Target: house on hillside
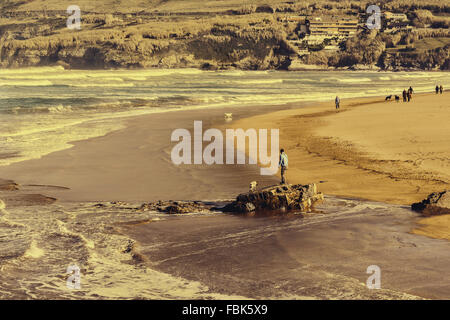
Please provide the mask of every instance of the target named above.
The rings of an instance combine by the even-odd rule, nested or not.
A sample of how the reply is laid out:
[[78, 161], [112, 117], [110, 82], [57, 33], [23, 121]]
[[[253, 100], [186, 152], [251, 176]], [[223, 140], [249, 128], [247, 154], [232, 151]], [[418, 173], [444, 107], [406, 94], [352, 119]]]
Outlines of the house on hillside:
[[406, 14], [401, 13], [397, 13], [385, 12], [384, 15], [385, 20], [383, 21], [384, 25], [383, 31], [386, 33], [394, 33], [400, 31], [405, 31], [412, 30], [413, 28], [410, 24], [410, 22], [407, 17]]
[[389, 21], [405, 22], [409, 22], [408, 21], [407, 15], [403, 13], [399, 13], [385, 12], [384, 14], [384, 18]]
[[357, 18], [335, 17], [315, 17], [317, 18], [308, 19], [307, 22], [310, 36], [311, 35], [333, 36], [346, 37], [356, 34], [358, 28], [359, 22]]
[[332, 16], [330, 17], [319, 17], [311, 18], [306, 20], [307, 31], [307, 35], [305, 38], [309, 45], [317, 45], [325, 43], [328, 46], [336, 45], [340, 42], [356, 34], [359, 27], [359, 22], [357, 18], [353, 17], [336, 17]]
[[289, 25], [296, 24], [295, 33], [288, 37], [289, 43], [297, 50], [299, 55], [304, 55], [309, 51], [321, 51], [319, 50], [335, 51], [339, 50], [339, 43], [356, 34], [360, 25], [357, 17], [349, 16], [330, 16], [318, 17], [296, 16], [286, 16], [283, 21], [284, 23]]

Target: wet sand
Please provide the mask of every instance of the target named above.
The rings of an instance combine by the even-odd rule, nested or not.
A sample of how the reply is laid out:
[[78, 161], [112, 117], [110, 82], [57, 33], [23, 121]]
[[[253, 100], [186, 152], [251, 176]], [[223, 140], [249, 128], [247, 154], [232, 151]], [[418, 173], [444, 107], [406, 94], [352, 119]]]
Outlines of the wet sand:
[[277, 177], [269, 176], [261, 177], [257, 165], [225, 165], [221, 166], [191, 165], [176, 166], [171, 162], [170, 153], [172, 148], [176, 143], [170, 141], [172, 131], [178, 128], [185, 128], [193, 132], [194, 120], [202, 120], [204, 129], [225, 125], [224, 112], [233, 113], [233, 120], [261, 113], [283, 109], [290, 109], [292, 105], [283, 106], [265, 106], [191, 110], [165, 113], [130, 118], [125, 120], [125, 128], [110, 133], [104, 136], [73, 143], [73, 148], [49, 154], [39, 159], [25, 161], [0, 168], [0, 177], [14, 180], [21, 185], [43, 185], [53, 187], [45, 194], [63, 201], [125, 201], [229, 199], [241, 192], [246, 192], [250, 181], [258, 180], [261, 185], [270, 185], [277, 181]]
[[[324, 181], [319, 188], [326, 194], [353, 197], [396, 204], [408, 205], [420, 201], [433, 192], [448, 189], [450, 185], [450, 150], [447, 145], [450, 140], [450, 108], [449, 91], [441, 95], [429, 94], [414, 95], [411, 103], [385, 102], [383, 98], [353, 99], [342, 102], [340, 112], [333, 111], [331, 102], [312, 107], [278, 112], [257, 116], [234, 122], [233, 127], [249, 128], [273, 126], [280, 128], [280, 143], [287, 151], [289, 158], [288, 182], [297, 183], [308, 181]], [[449, 239], [450, 219], [446, 217], [421, 219], [422, 228], [419, 233]]]
[[[122, 228], [124, 233], [138, 241], [137, 250], [149, 259], [152, 268], [183, 278], [204, 283], [213, 292], [229, 295], [237, 295], [255, 299], [415, 299], [423, 298], [440, 299], [450, 299], [450, 275], [448, 271], [450, 242], [432, 239], [408, 233], [417, 216], [406, 207], [331, 198], [327, 198], [323, 208], [327, 214], [316, 213], [305, 217], [293, 215], [266, 217], [254, 217], [232, 216], [220, 214], [207, 217], [181, 217]], [[381, 268], [381, 290], [371, 290], [366, 287], [367, 269], [372, 264]]]
[[[279, 107], [255, 107], [183, 111], [136, 117], [125, 120], [126, 127], [101, 137], [75, 142], [71, 149], [56, 152], [35, 160], [30, 160], [0, 168], [0, 177], [13, 180], [22, 185], [37, 185], [52, 186], [53, 190], [48, 195], [64, 201], [143, 201], [163, 199], [213, 199], [234, 197], [237, 193], [247, 191], [249, 181], [258, 180], [260, 185], [273, 184], [279, 178], [260, 176], [257, 166], [251, 165], [173, 165], [170, 158], [171, 148], [177, 143], [169, 141], [172, 131], [177, 128], [192, 130], [194, 120], [203, 120], [204, 131], [207, 127], [236, 128], [280, 128], [280, 145], [288, 151], [290, 167], [288, 171], [289, 183], [323, 182], [319, 187], [324, 193], [339, 196], [348, 196], [371, 200], [407, 205], [425, 198], [429, 193], [448, 188], [450, 181], [450, 153], [447, 143], [450, 139], [448, 125], [450, 118], [449, 92], [441, 95], [428, 94], [416, 95], [411, 103], [384, 102], [382, 98], [353, 99], [342, 102], [342, 108], [339, 114], [335, 112], [332, 103], [293, 105]], [[223, 112], [233, 112], [233, 122], [224, 122]]]

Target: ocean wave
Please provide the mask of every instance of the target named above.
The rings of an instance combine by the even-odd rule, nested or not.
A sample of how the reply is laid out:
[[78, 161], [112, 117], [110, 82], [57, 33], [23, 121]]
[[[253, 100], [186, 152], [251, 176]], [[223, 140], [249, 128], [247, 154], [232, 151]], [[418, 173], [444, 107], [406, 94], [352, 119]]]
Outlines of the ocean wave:
[[92, 87], [105, 87], [103, 88], [112, 87], [110, 88], [119, 87], [133, 87], [136, 85], [133, 83], [116, 83], [110, 82], [112, 83], [74, 83], [68, 84], [68, 86], [73, 87], [87, 88]]
[[237, 77], [244, 76], [246, 72], [237, 70], [235, 71], [222, 71], [214, 72], [217, 74], [221, 76], [232, 76]]
[[102, 71], [88, 71], [88, 76], [94, 78], [117, 77], [131, 77], [129, 78], [137, 77], [141, 79], [146, 78], [157, 77], [177, 75], [193, 75], [202, 74], [206, 72], [198, 69], [187, 68], [185, 69], [152, 69], [132, 70], [134, 71], [126, 70], [118, 70], [110, 71], [112, 70]]
[[38, 73], [61, 72], [65, 72], [66, 70], [61, 66], [56, 66], [52, 67], [32, 67], [13, 69], [1, 69], [0, 72], [0, 76], [4, 75], [5, 74], [24, 74], [31, 73], [29, 74]]
[[283, 83], [283, 79], [259, 79], [257, 80], [235, 80], [229, 81], [229, 83], [246, 84], [250, 85], [267, 84]]
[[59, 105], [57, 106], [52, 106], [47, 108], [49, 113], [62, 113], [73, 112], [72, 107], [73, 106], [69, 106]]
[[136, 81], [144, 81], [148, 79], [147, 77], [143, 76], [126, 76], [126, 79]]
[[[101, 78], [102, 82], [124, 82], [124, 79], [122, 77], [114, 76], [111, 76], [107, 77], [103, 77]], [[88, 76], [89, 78], [91, 77], [89, 76]], [[92, 82], [95, 83], [97, 82]], [[98, 79], [97, 77], [96, 79]]]
[[430, 78], [434, 78], [436, 77], [449, 76], [444, 73], [439, 73], [423, 72], [419, 72], [417, 73], [397, 73], [393, 75], [392, 76], [393, 79], [411, 79]]
[[80, 73], [74, 72], [68, 73], [47, 73], [39, 74], [22, 74], [24, 73], [14, 74], [4, 75], [0, 74], [0, 80], [10, 81], [15, 80], [72, 80], [77, 80], [84, 79], [88, 78], [88, 75]]
[[337, 78], [338, 81], [342, 83], [354, 83], [367, 82], [371, 82], [374, 81], [370, 78]]
[[[428, 72], [416, 74], [405, 73], [327, 72], [310, 72], [244, 71], [240, 70], [228, 71], [204, 71], [196, 69], [107, 70], [65, 70], [59, 66], [48, 68], [27, 68], [19, 70], [0, 70], [0, 108], [1, 116], [0, 143], [2, 148], [15, 155], [14, 158], [0, 160], [0, 165], [38, 157], [56, 151], [71, 147], [70, 141], [80, 140], [103, 134], [119, 126], [117, 118], [137, 115], [190, 109], [256, 105], [275, 105], [308, 101], [332, 101], [337, 94], [343, 99], [361, 96], [380, 96], [400, 92], [411, 84], [416, 92], [430, 91], [434, 88], [435, 82], [448, 86], [448, 73]], [[4, 87], [7, 86], [22, 85], [27, 87]], [[88, 122], [97, 122], [94, 126]]]
[[0, 86], [20, 86], [33, 87], [37, 87], [52, 86], [53, 84], [51, 81], [47, 80], [42, 80], [38, 81], [32, 80], [0, 80]]
[[53, 106], [45, 106], [25, 107], [19, 106], [13, 107], [9, 109], [9, 113], [18, 115], [19, 114], [29, 114], [50, 113], [66, 113], [73, 112], [73, 110], [72, 106], [68, 105], [69, 106], [61, 105], [57, 105]]
[[315, 83], [320, 82], [316, 79], [310, 79], [300, 78], [298, 79], [283, 79], [283, 83]]

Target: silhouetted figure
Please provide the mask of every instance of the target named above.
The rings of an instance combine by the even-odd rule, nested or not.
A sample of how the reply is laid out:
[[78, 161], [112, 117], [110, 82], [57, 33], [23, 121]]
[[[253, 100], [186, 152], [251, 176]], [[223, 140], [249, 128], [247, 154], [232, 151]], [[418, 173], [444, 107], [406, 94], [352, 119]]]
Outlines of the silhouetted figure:
[[407, 100], [407, 93], [406, 89], [404, 89], [402, 94], [403, 100], [403, 102], [406, 102]]
[[410, 102], [412, 98], [412, 95], [410, 91], [408, 89], [407, 97], [407, 101]]
[[440, 88], [440, 94], [444, 93], [443, 92], [443, 87], [441, 84], [439, 90]]
[[336, 108], [337, 110], [340, 109], [340, 98], [337, 96], [336, 95], [335, 102]]
[[408, 90], [408, 94], [409, 92], [412, 97], [413, 92], [413, 88], [410, 86]]
[[284, 149], [281, 149], [280, 151], [279, 166], [281, 170], [281, 184], [286, 184], [286, 180], [285, 175], [286, 177], [286, 171], [288, 168], [288, 157], [286, 153], [285, 154]]
[[440, 89], [438, 85], [437, 84], [435, 88], [436, 94], [438, 94]]

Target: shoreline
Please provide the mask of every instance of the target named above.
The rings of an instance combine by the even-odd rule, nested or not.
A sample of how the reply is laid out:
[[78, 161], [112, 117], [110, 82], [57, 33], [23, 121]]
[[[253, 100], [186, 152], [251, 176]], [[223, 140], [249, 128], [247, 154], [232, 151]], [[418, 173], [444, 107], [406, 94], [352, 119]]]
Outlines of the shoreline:
[[[347, 117], [361, 108], [367, 110], [388, 106], [393, 108], [413, 106], [417, 101], [434, 97], [433, 93], [418, 93], [411, 104], [384, 102], [381, 96], [345, 99], [338, 115], [333, 108], [333, 102], [314, 102], [290, 103], [278, 106], [241, 106], [193, 109], [133, 116], [121, 120], [125, 128], [112, 131], [103, 136], [72, 142], [71, 148], [51, 153], [39, 159], [28, 160], [0, 168], [0, 177], [24, 185], [17, 191], [8, 191], [8, 187], [1, 187], [0, 196], [17, 205], [21, 202], [43, 204], [55, 201], [132, 201], [179, 200], [205, 200], [230, 199], [247, 190], [249, 181], [258, 181], [260, 186], [276, 184], [279, 176], [259, 176], [259, 165], [208, 166], [204, 165], [176, 166], [170, 163], [169, 143], [164, 142], [164, 135], [171, 136], [164, 123], [177, 127], [192, 130], [193, 121], [203, 119], [204, 128], [265, 128], [280, 127], [281, 143], [291, 156], [288, 183], [318, 183], [319, 189], [326, 194], [339, 197], [396, 204], [407, 205], [421, 200], [431, 193], [448, 187], [449, 181], [434, 179], [432, 175], [415, 176], [416, 172], [410, 172], [412, 168], [399, 161], [378, 159], [350, 141], [336, 141], [320, 132], [330, 119]], [[450, 238], [447, 231], [437, 230], [435, 219], [450, 225], [450, 219], [443, 217], [431, 217], [420, 220], [416, 232], [431, 236]], [[224, 111], [233, 112], [233, 122], [223, 121]], [[146, 163], [153, 165], [148, 170]], [[129, 147], [130, 140], [136, 142]], [[102, 179], [107, 179], [107, 183], [101, 183]], [[121, 147], [128, 148], [120, 152]], [[135, 165], [123, 165], [128, 162]]]
[[[449, 71], [447, 70], [433, 69], [407, 68], [407, 67], [395, 69], [382, 69], [372, 65], [362, 65], [368, 68], [342, 67], [330, 67], [326, 66], [320, 67], [322, 65], [312, 65], [302, 64], [308, 67], [303, 68], [279, 69], [259, 69], [257, 70], [232, 67], [226, 68], [212, 69], [202, 68], [200, 64], [196, 67], [192, 66], [186, 66], [172, 67], [168, 66], [154, 67], [130, 68], [122, 67], [114, 67], [95, 69], [101, 71], [117, 71], [124, 70], [122, 71], [137, 70], [166, 70], [189, 69], [193, 69], [203, 71], [210, 71], [214, 72], [227, 71], [254, 71], [258, 72], [265, 71], [280, 71], [287, 72], [310, 71], [342, 72], [358, 72], [362, 71], [366, 72], [381, 73], [385, 72], [388, 73], [411, 72], [444, 73]], [[83, 68], [69, 67], [59, 64], [50, 64], [48, 65], [44, 65], [28, 66], [30, 65], [6, 67], [2, 70], [17, 70], [31, 68], [49, 68], [60, 67], [65, 70], [86, 71], [91, 71], [91, 68]]]
[[[32, 231], [30, 244], [24, 245], [24, 255], [6, 262], [3, 276], [8, 287], [28, 288], [26, 281], [18, 286], [13, 275], [28, 270], [36, 270], [35, 263], [46, 266], [56, 258], [57, 262], [39, 278], [45, 285], [48, 277], [57, 283], [73, 252], [57, 245], [74, 238], [79, 245], [75, 256], [86, 270], [87, 287], [79, 292], [66, 292], [64, 288], [31, 290], [34, 297], [95, 298], [136, 298], [193, 297], [213, 299], [228, 299], [238, 297], [252, 299], [437, 299], [448, 298], [448, 250], [450, 242], [432, 238], [446, 239], [444, 221], [450, 215], [422, 219], [401, 202], [383, 202], [360, 200], [352, 194], [344, 197], [329, 196], [333, 179], [339, 180], [360, 168], [340, 169], [341, 176], [329, 176], [339, 166], [350, 166], [349, 162], [325, 159], [329, 154], [296, 152], [303, 140], [324, 141], [314, 137], [315, 130], [326, 128], [324, 120], [350, 116], [359, 110], [374, 109], [381, 97], [346, 99], [339, 114], [334, 111], [333, 102], [296, 104], [292, 105], [204, 110], [193, 110], [134, 117], [126, 120], [126, 127], [101, 137], [75, 142], [72, 148], [50, 154], [42, 158], [11, 165], [8, 169], [0, 168], [0, 178], [8, 172], [20, 185], [11, 180], [0, 180], [0, 200], [7, 194], [15, 194], [19, 198], [7, 200], [8, 222], [18, 228], [25, 224]], [[318, 206], [316, 214], [270, 216], [256, 218], [224, 214], [196, 215], [171, 215], [133, 210], [128, 203], [163, 199], [198, 200], [228, 199], [248, 190], [248, 181], [256, 180], [262, 185], [278, 183], [278, 176], [260, 177], [258, 165], [198, 166], [174, 166], [170, 161], [170, 132], [175, 128], [193, 129], [193, 119], [204, 121], [204, 129], [214, 127], [255, 127], [272, 128], [279, 124], [281, 141], [290, 156], [288, 182], [308, 183], [328, 179], [318, 189], [327, 194], [326, 201]], [[380, 265], [383, 271], [382, 290], [368, 290], [365, 286], [367, 265]], [[98, 203], [121, 200], [129, 202], [110, 206], [95, 205], [92, 201]], [[224, 111], [233, 112], [233, 122], [224, 122]], [[59, 241], [49, 241], [48, 234], [58, 237]], [[39, 252], [34, 259], [29, 257], [29, 252]], [[400, 107], [394, 101], [387, 106]], [[428, 95], [414, 95], [418, 100]], [[154, 278], [166, 281], [162, 285]]]
[[[170, 136], [173, 128], [185, 128], [192, 131], [194, 120], [202, 120], [205, 128], [224, 123], [224, 112], [232, 112], [234, 119], [272, 111], [292, 108], [293, 104], [290, 103], [278, 106], [269, 105], [255, 106], [240, 106], [192, 109], [133, 116], [123, 119], [124, 128], [112, 131], [103, 136], [71, 142], [72, 147], [48, 154], [40, 158], [23, 161], [0, 167], [0, 177], [25, 186], [31, 185], [55, 187], [45, 193], [62, 201], [119, 201], [182, 200], [208, 200], [234, 197], [237, 191], [246, 192], [249, 184], [238, 182], [236, 176], [249, 176], [249, 179], [254, 179], [259, 169], [256, 165], [232, 165], [221, 168], [206, 165], [178, 166], [173, 165], [170, 160], [170, 148], [176, 143], [170, 143]], [[225, 182], [223, 190], [216, 187], [215, 179]], [[107, 186], [116, 192], [104, 191]], [[267, 183], [271, 183], [273, 177], [267, 177]], [[185, 190], [191, 186], [200, 190]], [[202, 182], [209, 185], [202, 187]], [[101, 183], [104, 178], [107, 182]]]
[[[432, 174], [421, 176], [415, 176], [411, 173], [403, 173], [402, 177], [393, 175], [396, 172], [389, 172], [385, 166], [376, 169], [370, 167], [370, 162], [385, 163], [389, 165], [393, 165], [400, 160], [376, 159], [379, 155], [366, 148], [358, 141], [345, 140], [341, 138], [340, 133], [333, 128], [323, 130], [334, 117], [340, 117], [340, 131], [352, 113], [360, 108], [370, 111], [378, 107], [405, 107], [412, 106], [415, 101], [408, 104], [382, 101], [385, 97], [347, 98], [338, 113], [334, 109], [331, 102], [321, 102], [309, 107], [280, 111], [239, 120], [232, 123], [232, 128], [239, 128], [264, 127], [269, 123], [276, 123], [280, 129], [280, 147], [285, 146], [286, 150], [294, 151], [294, 162], [297, 167], [293, 167], [291, 158], [289, 174], [293, 183], [297, 183], [309, 181], [319, 181], [325, 179], [306, 172], [302, 175], [298, 167], [305, 165], [305, 171], [320, 171], [327, 175], [334, 169], [338, 170], [342, 167], [352, 167], [353, 171], [366, 171], [374, 174], [387, 175], [396, 182], [403, 180], [425, 181], [431, 185], [422, 185], [422, 191], [398, 197], [386, 197], [386, 194], [369, 194], [373, 189], [366, 192], [362, 190], [340, 193], [337, 188], [326, 187], [325, 193], [336, 196], [350, 197], [363, 200], [378, 201], [395, 204], [409, 205], [415, 201], [421, 200], [436, 188], [450, 186], [450, 177], [445, 170], [445, 179]], [[312, 168], [306, 164], [312, 164], [299, 158], [303, 156], [311, 158], [317, 163], [321, 162], [333, 164], [332, 169], [320, 168]], [[431, 93], [419, 93], [414, 95], [414, 100], [419, 99], [420, 103], [435, 95]], [[444, 104], [447, 92], [442, 98]], [[374, 184], [373, 188], [377, 188], [379, 184]], [[355, 119], [361, 120], [359, 114]], [[365, 163], [361, 164], [362, 159]]]
[[[448, 283], [444, 279], [449, 276], [445, 271], [447, 267], [449, 242], [433, 239], [407, 232], [415, 225], [416, 214], [402, 206], [327, 197], [326, 202], [316, 208], [323, 213], [301, 216], [293, 214], [253, 218], [237, 215], [215, 214], [207, 217], [197, 216], [181, 216], [157, 222], [124, 224], [119, 228], [123, 234], [138, 241], [136, 249], [155, 270], [179, 276], [190, 281], [199, 281], [204, 284], [213, 292], [229, 295], [238, 295], [253, 299], [415, 299], [444, 299], [448, 297]], [[366, 267], [375, 264], [383, 269], [382, 290], [368, 290], [364, 284], [367, 278]]]
[[[450, 164], [445, 142], [450, 138], [450, 131], [446, 125], [449, 117], [449, 104], [445, 99], [449, 92], [442, 95], [431, 93], [414, 94], [412, 103], [383, 102], [381, 98], [351, 99], [344, 102], [339, 113], [330, 110], [330, 104], [322, 103], [316, 108], [282, 111], [238, 121], [234, 126], [243, 128], [254, 127], [255, 123], [263, 127], [268, 123], [277, 123], [284, 131], [284, 140], [282, 144], [290, 155], [289, 183], [325, 181], [318, 188], [327, 195], [410, 206], [414, 202], [421, 201], [430, 193], [447, 189], [450, 185]], [[450, 215], [419, 218], [417, 226], [411, 232], [433, 238], [450, 240]], [[392, 126], [383, 126], [386, 122], [393, 122]], [[399, 121], [391, 119], [398, 116]], [[368, 134], [373, 129], [374, 135]]]
[[[149, 139], [152, 134], [161, 130], [160, 121], [172, 122], [172, 115], [182, 126], [177, 127], [191, 129], [194, 120], [204, 120], [203, 131], [214, 126], [221, 129], [230, 128], [264, 128], [270, 129], [276, 122], [281, 130], [281, 144], [285, 143], [291, 149], [303, 148], [303, 155], [311, 160], [307, 164], [325, 162], [332, 163], [334, 170], [343, 167], [355, 167], [350, 171], [370, 171], [375, 174], [385, 174], [389, 173], [366, 166], [372, 161], [379, 161], [361, 152], [350, 142], [329, 142], [330, 138], [309, 133], [324, 125], [327, 118], [336, 114], [333, 107], [333, 101], [327, 102], [309, 102], [289, 103], [277, 106], [271, 105], [200, 108], [130, 116], [118, 119], [123, 127], [109, 132], [106, 135], [70, 142], [70, 148], [50, 153], [38, 159], [27, 160], [0, 167], [0, 177], [29, 186], [44, 186], [70, 190], [71, 186], [66, 184], [64, 178], [49, 180], [40, 178], [45, 177], [41, 172], [37, 175], [41, 177], [36, 179], [34, 172], [42, 163], [50, 173], [57, 164], [58, 159], [82, 161], [92, 167], [89, 156], [99, 157], [91, 150], [105, 142], [109, 146], [103, 149], [110, 152], [115, 139]], [[302, 176], [292, 165], [288, 173], [298, 183], [320, 182], [323, 191], [327, 194], [357, 199], [407, 205], [423, 199], [426, 195], [445, 185], [449, 185], [449, 181], [435, 180], [432, 186], [424, 189], [413, 198], [408, 195], [388, 198], [376, 193], [370, 194], [374, 190], [353, 192], [327, 186], [328, 180], [322, 177], [311, 175]], [[198, 173], [204, 170], [212, 172], [226, 171], [231, 174], [235, 169], [251, 170], [253, 177], [259, 166], [252, 165], [233, 165], [233, 170], [228, 166], [211, 166], [209, 171], [206, 165], [179, 166], [169, 165], [169, 146], [159, 143], [158, 152], [164, 153], [156, 159], [158, 163], [164, 161], [164, 165], [176, 168], [178, 172], [192, 168]], [[382, 96], [371, 96], [346, 99], [339, 114], [354, 110], [359, 107], [385, 103]], [[67, 198], [58, 191], [56, 198], [63, 201], [109, 201], [121, 200], [144, 201], [148, 198], [134, 199], [104, 197], [84, 199], [75, 197]], [[283, 137], [284, 133], [290, 134], [294, 126], [302, 126], [301, 130], [295, 131], [297, 141], [292, 141], [292, 137]], [[233, 122], [223, 121], [224, 111], [233, 111]], [[209, 200], [213, 198], [174, 198], [178, 200]], [[430, 93], [417, 93], [414, 97], [435, 96]], [[142, 135], [134, 136], [137, 132], [147, 130], [147, 138]], [[71, 166], [64, 166], [64, 170], [59, 169], [64, 175]], [[150, 149], [154, 146], [144, 144], [140, 148]], [[273, 182], [279, 179], [272, 175], [268, 180]], [[123, 146], [128, 141], [119, 141], [118, 147]], [[245, 182], [240, 190], [246, 191], [247, 186]], [[343, 146], [352, 149], [342, 153]], [[154, 130], [148, 129], [156, 124], [160, 125]], [[318, 148], [314, 145], [326, 145], [326, 148]], [[345, 158], [353, 152], [353, 159]], [[109, 171], [109, 175], [114, 175], [114, 171]], [[402, 177], [402, 181], [412, 177]], [[163, 140], [160, 133], [157, 139]], [[363, 158], [365, 165], [359, 163]], [[312, 169], [306, 166], [307, 172]], [[150, 200], [161, 200], [153, 197]], [[196, 175], [190, 172], [192, 178]], [[144, 125], [148, 121], [148, 128]], [[300, 147], [301, 143], [307, 147]], [[294, 155], [296, 159], [300, 155]], [[300, 162], [301, 167], [305, 163]]]

